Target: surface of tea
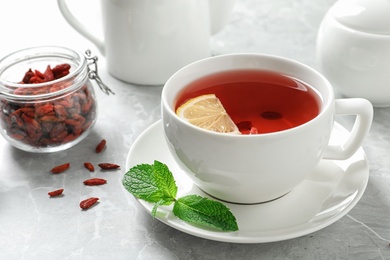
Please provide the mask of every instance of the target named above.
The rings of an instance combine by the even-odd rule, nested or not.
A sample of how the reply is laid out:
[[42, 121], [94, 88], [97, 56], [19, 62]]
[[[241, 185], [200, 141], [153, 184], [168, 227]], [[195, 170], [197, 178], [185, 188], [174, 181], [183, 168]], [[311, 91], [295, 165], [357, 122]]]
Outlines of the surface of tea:
[[227, 112], [243, 134], [266, 133], [281, 131], [297, 126], [309, 121], [318, 115], [320, 108], [320, 98], [316, 91], [305, 83], [293, 78], [275, 72], [258, 70], [239, 70], [237, 71], [228, 71], [210, 75], [192, 82], [179, 93], [176, 100], [176, 108], [189, 99], [205, 94], [215, 94], [220, 100]]

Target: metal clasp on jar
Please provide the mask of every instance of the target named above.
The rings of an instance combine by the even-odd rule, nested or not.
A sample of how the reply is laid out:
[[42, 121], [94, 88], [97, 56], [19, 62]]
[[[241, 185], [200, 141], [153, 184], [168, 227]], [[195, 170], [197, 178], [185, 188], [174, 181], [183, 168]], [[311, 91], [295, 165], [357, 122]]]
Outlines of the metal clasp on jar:
[[98, 67], [97, 63], [98, 57], [96, 56], [91, 57], [91, 52], [90, 50], [86, 50], [85, 52], [85, 56], [88, 62], [87, 61], [88, 73], [88, 78], [92, 80], [95, 80], [101, 90], [108, 95], [111, 94], [116, 94], [103, 82], [98, 74]]

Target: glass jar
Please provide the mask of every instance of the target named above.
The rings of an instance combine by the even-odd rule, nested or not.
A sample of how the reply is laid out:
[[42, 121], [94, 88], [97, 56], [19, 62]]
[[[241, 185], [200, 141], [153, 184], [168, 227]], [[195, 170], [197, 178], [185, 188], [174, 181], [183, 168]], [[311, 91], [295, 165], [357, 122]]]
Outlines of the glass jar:
[[0, 117], [1, 133], [6, 140], [15, 147], [25, 151], [41, 153], [60, 151], [71, 147], [78, 143], [86, 137], [96, 122], [97, 112], [96, 99], [92, 84], [89, 79], [89, 70], [86, 56], [67, 48], [55, 46], [46, 46], [25, 49], [12, 53], [0, 60]]

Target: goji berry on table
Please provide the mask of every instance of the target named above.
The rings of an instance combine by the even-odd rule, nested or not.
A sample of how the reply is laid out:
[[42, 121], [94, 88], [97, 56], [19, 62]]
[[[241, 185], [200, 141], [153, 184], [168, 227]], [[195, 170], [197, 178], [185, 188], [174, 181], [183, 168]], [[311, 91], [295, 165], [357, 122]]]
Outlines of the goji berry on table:
[[65, 189], [59, 189], [49, 192], [48, 193], [49, 196], [52, 197], [58, 196], [62, 194], [64, 190]]
[[105, 170], [116, 169], [120, 167], [119, 165], [111, 163], [101, 163], [97, 165], [100, 167], [100, 168]]
[[90, 178], [92, 179], [85, 180], [83, 183], [88, 186], [94, 186], [106, 184], [108, 182], [104, 179], [98, 178]]
[[51, 170], [52, 173], [60, 173], [66, 170], [70, 167], [70, 163], [66, 163], [61, 165], [56, 166], [53, 168]]
[[85, 162], [84, 165], [84, 167], [88, 169], [89, 171], [93, 172], [94, 171], [94, 167], [92, 163], [88, 162]]
[[86, 199], [80, 202], [80, 208], [83, 209], [87, 209], [94, 205], [94, 204], [100, 199], [96, 197], [93, 197]]
[[102, 152], [102, 151], [104, 148], [106, 144], [106, 140], [104, 139], [102, 139], [96, 147], [95, 149], [96, 153], [98, 153]]

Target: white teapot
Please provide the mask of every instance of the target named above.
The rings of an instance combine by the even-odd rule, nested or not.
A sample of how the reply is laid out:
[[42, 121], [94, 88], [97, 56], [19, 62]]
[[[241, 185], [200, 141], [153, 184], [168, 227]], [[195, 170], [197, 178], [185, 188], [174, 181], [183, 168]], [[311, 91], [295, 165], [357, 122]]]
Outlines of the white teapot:
[[329, 79], [336, 91], [347, 97], [362, 97], [368, 99], [375, 106], [390, 106], [390, 0], [339, 0], [329, 9], [322, 22], [318, 33], [317, 44], [317, 55], [322, 72]]
[[102, 23], [104, 39], [100, 39], [81, 23], [70, 11], [64, 0], [57, 0], [60, 9], [64, 17], [72, 27], [97, 46], [100, 51], [106, 58], [110, 74], [119, 79], [128, 82], [145, 85], [155, 85], [164, 84], [169, 77], [180, 68], [190, 63], [210, 56], [210, 37], [221, 29], [227, 21], [233, 7], [235, 0], [101, 0]]

